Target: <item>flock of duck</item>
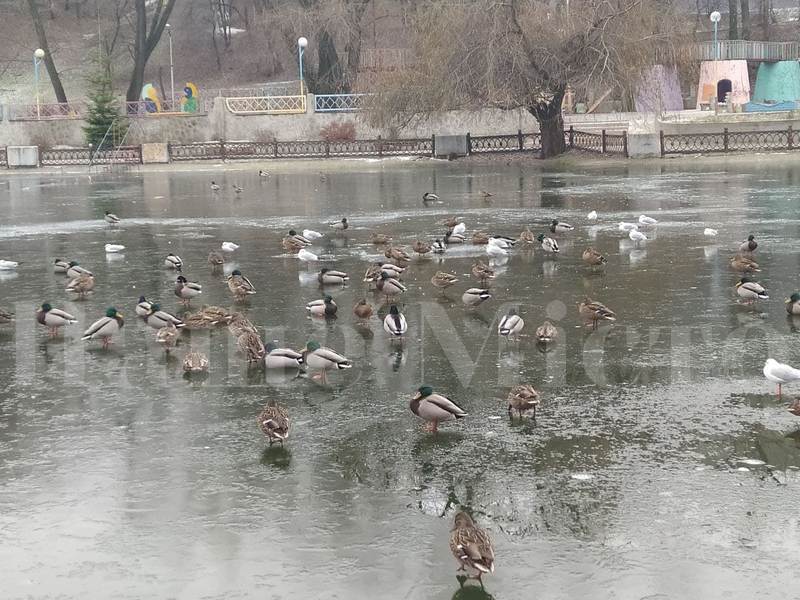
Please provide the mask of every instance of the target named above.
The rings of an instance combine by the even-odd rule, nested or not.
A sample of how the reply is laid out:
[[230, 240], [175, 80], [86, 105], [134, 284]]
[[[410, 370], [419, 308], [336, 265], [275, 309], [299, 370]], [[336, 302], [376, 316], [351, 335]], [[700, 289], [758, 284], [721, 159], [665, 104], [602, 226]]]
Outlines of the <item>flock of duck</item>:
[[[390, 234], [373, 232], [369, 242], [382, 249], [385, 259], [369, 265], [362, 281], [389, 305], [382, 327], [391, 340], [401, 343], [409, 325], [397, 301], [408, 290], [402, 281], [404, 272], [413, 264], [412, 255], [444, 254], [455, 244], [483, 246], [488, 261], [477, 259], [470, 270], [478, 285], [467, 287], [460, 296], [465, 309], [471, 310], [492, 298], [493, 260], [501, 260], [520, 246], [554, 255], [560, 253], [558, 239], [576, 229], [570, 224], [553, 219], [544, 233], [535, 234], [528, 227], [515, 238], [475, 231], [468, 237], [465, 223], [454, 217], [441, 221], [445, 234], [430, 241], [416, 239], [409, 249], [394, 244]], [[174, 350], [183, 328], [191, 330], [226, 327], [249, 364], [269, 369], [307, 370], [325, 383], [328, 371], [351, 368], [353, 362], [338, 352], [310, 339], [301, 351], [280, 347], [274, 342], [264, 343], [256, 326], [241, 312], [233, 312], [217, 306], [205, 306], [181, 318], [163, 309], [159, 303], [140, 296], [134, 313], [154, 331], [156, 341], [168, 352]], [[449, 544], [461, 570], [478, 579], [494, 570], [494, 551], [488, 534], [465, 512], [456, 513]], [[409, 401], [409, 410], [424, 421], [426, 429], [435, 433], [441, 423], [469, 416], [460, 405], [428, 385], [421, 385]], [[758, 244], [751, 234], [730, 260], [731, 269], [742, 275], [734, 286], [742, 304], [768, 299], [767, 290], [748, 276], [761, 270], [754, 259]], [[257, 423], [270, 445], [285, 442], [290, 434], [290, 418], [287, 409], [272, 399], [257, 416]], [[54, 272], [67, 275], [66, 294], [83, 299], [95, 290], [95, 275], [74, 261], [57, 258], [53, 263]], [[126, 322], [121, 311], [112, 306], [83, 332], [82, 341], [97, 340], [107, 349]], [[284, 249], [309, 265], [320, 260], [311, 249], [325, 234], [307, 228], [299, 232], [291, 228], [281, 241]], [[163, 258], [163, 266], [175, 273], [174, 295], [187, 307], [202, 294], [203, 286], [182, 275], [183, 260], [172, 252]], [[535, 414], [541, 398], [532, 384], [516, 385], [508, 394], [508, 412], [511, 418]], [[36, 321], [48, 329], [49, 336], [57, 336], [62, 328], [77, 323], [75, 316], [46, 302], [36, 311]], [[601, 302], [584, 297], [577, 308], [587, 327], [597, 328], [599, 323], [617, 321], [615, 312]], [[237, 268], [224, 279], [234, 303], [241, 304], [257, 292], [255, 285]], [[800, 371], [769, 358], [764, 367], [764, 377], [780, 386], [800, 379]], [[518, 340], [526, 324], [513, 308], [499, 320], [497, 335], [511, 342]], [[647, 229], [657, 227], [657, 220], [642, 214], [636, 223], [619, 223], [619, 227], [636, 245], [647, 242]], [[324, 293], [322, 297], [306, 304], [306, 311], [312, 318], [333, 318], [340, 310], [331, 295]], [[225, 242], [209, 253], [206, 261], [215, 275], [240, 247], [232, 242]], [[206, 373], [210, 367], [207, 355], [189, 348], [181, 363], [188, 376]], [[347, 273], [325, 267], [315, 276], [322, 289], [348, 284], [350, 277]], [[460, 282], [454, 273], [436, 271], [429, 283], [442, 293]], [[608, 260], [593, 247], [586, 247], [580, 256], [589, 269], [603, 269]], [[373, 316], [376, 308], [364, 297], [352, 308], [353, 318], [362, 325]], [[538, 344], [554, 344], [559, 330], [546, 320], [534, 332]], [[788, 314], [800, 314], [800, 291], [785, 301]], [[347, 217], [330, 224], [335, 236], [349, 229]], [[0, 324], [12, 323], [15, 315], [0, 307]], [[121, 223], [119, 216], [106, 211], [104, 219], [112, 228]], [[17, 269], [17, 262], [0, 259], [0, 270]], [[123, 252], [123, 245], [106, 244], [106, 253]], [[437, 195], [427, 192], [422, 203], [440, 202]], [[800, 416], [800, 399], [791, 404], [790, 411]], [[586, 216], [590, 223], [599, 217], [594, 210]], [[705, 229], [705, 236], [717, 236], [717, 230]]]

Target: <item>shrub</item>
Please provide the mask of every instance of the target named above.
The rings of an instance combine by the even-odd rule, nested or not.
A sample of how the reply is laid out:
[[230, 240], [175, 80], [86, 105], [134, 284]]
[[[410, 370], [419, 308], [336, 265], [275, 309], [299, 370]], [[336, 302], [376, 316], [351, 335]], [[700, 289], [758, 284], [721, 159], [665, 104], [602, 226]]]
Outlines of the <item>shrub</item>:
[[348, 142], [355, 141], [356, 137], [356, 129], [354, 123], [351, 121], [344, 121], [340, 122], [333, 122], [320, 129], [320, 135], [323, 140], [329, 142]]

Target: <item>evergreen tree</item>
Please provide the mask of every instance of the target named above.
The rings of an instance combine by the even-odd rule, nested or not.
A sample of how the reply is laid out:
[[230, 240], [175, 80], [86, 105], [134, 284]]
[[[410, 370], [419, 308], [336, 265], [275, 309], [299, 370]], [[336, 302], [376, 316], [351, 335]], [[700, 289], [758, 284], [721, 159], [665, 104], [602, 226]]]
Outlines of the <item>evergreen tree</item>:
[[[102, 143], [104, 147], [112, 147], [124, 133], [124, 122], [119, 113], [117, 100], [113, 94], [111, 67], [109, 58], [104, 56], [97, 60], [97, 70], [89, 79], [89, 106], [86, 118], [87, 125], [83, 128], [87, 143], [96, 148]], [[116, 125], [113, 132], [117, 135], [111, 135], [103, 141], [106, 133], [112, 125]]]

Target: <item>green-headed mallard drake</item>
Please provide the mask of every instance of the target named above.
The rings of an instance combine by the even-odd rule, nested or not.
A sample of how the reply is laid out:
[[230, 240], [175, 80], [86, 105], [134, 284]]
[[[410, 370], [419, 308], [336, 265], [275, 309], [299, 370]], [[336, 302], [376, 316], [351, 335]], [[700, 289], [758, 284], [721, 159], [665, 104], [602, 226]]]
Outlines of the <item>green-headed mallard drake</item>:
[[195, 373], [204, 373], [208, 371], [209, 367], [209, 359], [204, 353], [190, 349], [184, 357], [182, 365], [183, 371], [190, 374]]
[[267, 438], [270, 446], [277, 441], [282, 445], [289, 435], [290, 423], [288, 413], [285, 408], [279, 406], [275, 400], [270, 400], [257, 417], [257, 422], [261, 430]]
[[562, 233], [566, 233], [574, 230], [574, 226], [570, 224], [563, 222], [559, 222], [557, 219], [552, 220], [549, 228], [551, 233], [555, 234]]
[[181, 271], [183, 263], [182, 259], [177, 255], [173, 253], [169, 253], [164, 260], [164, 266], [169, 269], [173, 269], [179, 271]]
[[472, 245], [485, 245], [489, 243], [490, 237], [487, 233], [483, 232], [474, 232], [471, 238]]
[[328, 370], [338, 369], [337, 370], [352, 368], [352, 364], [350, 360], [329, 348], [320, 346], [320, 344], [312, 340], [307, 343], [306, 348], [303, 353], [305, 363], [309, 369], [321, 372], [321, 380], [326, 383], [326, 374]]
[[495, 278], [495, 271], [488, 265], [479, 259], [476, 263], [473, 264], [471, 270], [472, 276], [479, 280], [482, 286], [486, 287], [489, 281]]
[[460, 406], [448, 398], [440, 394], [434, 393], [432, 386], [424, 385], [418, 389], [416, 394], [412, 398], [409, 404], [410, 410], [416, 415], [426, 421], [426, 429], [433, 432], [438, 431], [439, 423], [465, 417], [467, 414]]
[[66, 292], [77, 294], [79, 298], [84, 298], [91, 293], [94, 288], [95, 284], [94, 276], [86, 274], [81, 274], [70, 281], [65, 289]]
[[349, 223], [346, 217], [338, 221], [330, 223], [329, 224], [330, 227], [341, 231], [347, 230], [349, 227]]
[[184, 321], [188, 329], [205, 329], [228, 324], [233, 317], [223, 308], [216, 306], [207, 306], [196, 312], [185, 317]]
[[177, 344], [177, 340], [179, 335], [179, 330], [173, 323], [169, 323], [164, 327], [157, 330], [155, 336], [156, 342], [163, 347], [166, 353], [169, 353], [173, 347]]
[[788, 314], [793, 315], [800, 315], [800, 292], [793, 292], [789, 298], [785, 299], [785, 307]]
[[57, 273], [65, 274], [70, 267], [70, 261], [64, 260], [65, 259], [56, 258], [54, 261], [54, 272]]
[[191, 299], [196, 297], [202, 293], [202, 285], [196, 282], [189, 282], [183, 275], [179, 275], [176, 280], [174, 291], [175, 296], [181, 299], [184, 305], [189, 305]]
[[44, 303], [36, 312], [37, 322], [42, 325], [48, 327], [50, 336], [54, 337], [58, 334], [58, 330], [62, 327], [79, 322], [74, 316], [62, 310], [54, 308], [48, 303]]
[[79, 265], [78, 261], [71, 261], [67, 264], [69, 265], [66, 271], [67, 276], [71, 279], [75, 279], [82, 275], [86, 275], [93, 276], [93, 273]]
[[758, 244], [755, 240], [754, 235], [750, 234], [745, 242], [741, 243], [739, 247], [739, 252], [745, 252], [750, 253], [754, 252], [757, 248]]
[[290, 236], [287, 236], [282, 239], [282, 247], [288, 252], [292, 254], [297, 254], [300, 250], [304, 249], [307, 245], [302, 243]]
[[744, 300], [748, 304], [752, 303], [760, 299], [769, 299], [766, 289], [758, 283], [746, 277], [743, 277], [734, 285], [738, 296]]
[[116, 225], [120, 223], [121, 219], [115, 214], [105, 210], [104, 217], [105, 222], [111, 225]]
[[263, 360], [266, 354], [266, 349], [258, 333], [250, 332], [245, 332], [237, 338], [237, 348], [246, 358], [249, 363], [257, 363]]
[[400, 248], [392, 246], [385, 251], [384, 254], [386, 258], [400, 262], [406, 263], [410, 261], [410, 257], [407, 252]]
[[468, 288], [462, 295], [462, 301], [465, 306], [470, 307], [476, 307], [492, 297], [489, 289], [475, 288]]
[[460, 511], [455, 515], [453, 528], [451, 530], [449, 543], [451, 551], [459, 564], [459, 571], [467, 571], [470, 577], [477, 578], [480, 582], [483, 574], [494, 572], [494, 552], [491, 540], [487, 532], [476, 525], [471, 517], [465, 511]]
[[10, 311], [4, 308], [0, 307], [0, 325], [8, 324], [13, 322], [15, 314]]
[[498, 335], [507, 339], [518, 339], [519, 335], [524, 327], [524, 320], [518, 315], [516, 309], [510, 309], [506, 315], [501, 318], [498, 327]]
[[609, 321], [616, 321], [616, 317], [615, 313], [602, 303], [593, 301], [589, 298], [585, 298], [579, 305], [579, 313], [585, 320], [590, 321], [595, 329], [596, 329], [598, 322], [602, 320]]
[[186, 325], [182, 320], [167, 311], [163, 311], [158, 303], [152, 303], [150, 311], [144, 319], [145, 323], [152, 328], [158, 330], [171, 324], [178, 328], [182, 328]]
[[371, 265], [370, 265], [365, 273], [363, 282], [376, 283], [381, 277], [381, 273], [385, 273], [391, 278], [396, 279], [400, 279], [400, 276], [406, 269], [392, 263], [383, 263], [379, 261]]
[[453, 274], [441, 271], [438, 271], [431, 279], [432, 285], [443, 292], [446, 288], [450, 287], [460, 280]]
[[229, 333], [234, 337], [238, 339], [243, 333], [247, 332], [258, 333], [257, 327], [248, 319], [240, 313], [233, 313], [230, 317], [228, 324]]
[[465, 243], [466, 239], [464, 235], [460, 233], [456, 233], [451, 231], [449, 231], [444, 234], [443, 242], [446, 247], [450, 245], [461, 244]]
[[376, 289], [388, 299], [394, 298], [405, 292], [408, 289], [396, 279], [391, 277], [386, 271], [381, 271], [380, 277], [376, 283]]
[[536, 331], [536, 336], [538, 342], [545, 343], [549, 343], [555, 341], [558, 336], [558, 329], [546, 320]]
[[374, 233], [371, 237], [371, 242], [376, 245], [384, 245], [392, 243], [392, 237], [386, 234], [380, 233]]
[[107, 349], [110, 344], [113, 336], [118, 334], [121, 329], [124, 325], [123, 315], [114, 307], [109, 307], [106, 312], [105, 316], [94, 322], [84, 333], [81, 339], [84, 341], [99, 339], [102, 341], [102, 347]]
[[345, 285], [349, 280], [349, 276], [344, 272], [330, 269], [326, 267], [321, 269], [317, 277], [318, 282], [322, 285]]
[[513, 387], [510, 391], [508, 397], [508, 412], [512, 419], [515, 411], [520, 418], [527, 412], [532, 411], [535, 421], [537, 408], [540, 402], [539, 395], [531, 384], [522, 384]]
[[353, 312], [356, 317], [361, 320], [367, 320], [371, 317], [373, 313], [373, 309], [372, 305], [367, 302], [366, 299], [362, 299], [353, 307]]
[[732, 257], [730, 263], [731, 268], [735, 271], [745, 273], [751, 273], [760, 271], [758, 263], [747, 257], [737, 254]]
[[385, 331], [393, 338], [401, 338], [408, 331], [408, 325], [405, 316], [401, 313], [396, 305], [392, 304], [388, 315], [384, 318], [384, 322], [383, 326]]
[[606, 265], [607, 260], [602, 254], [592, 247], [587, 247], [582, 254], [582, 260], [588, 265], [593, 267]]
[[306, 247], [312, 245], [312, 240], [298, 233], [295, 229], [290, 229], [286, 238], [292, 240], [296, 242], [303, 247]]
[[525, 244], [534, 244], [536, 241], [536, 237], [529, 227], [526, 227], [526, 229], [520, 233], [519, 240]]
[[444, 254], [447, 248], [444, 242], [440, 238], [436, 238], [432, 244], [432, 252], [435, 254]]
[[135, 310], [136, 315], [142, 318], [144, 318], [151, 312], [152, 302], [148, 301], [144, 295], [141, 295], [138, 300]]
[[225, 261], [224, 256], [221, 252], [214, 250], [209, 252], [207, 260], [208, 264], [212, 267], [212, 270], [218, 270], [224, 265]]
[[555, 239], [548, 237], [543, 234], [539, 234], [536, 239], [540, 243], [542, 248], [545, 252], [553, 254], [559, 252], [558, 242]]
[[233, 295], [235, 301], [240, 302], [246, 299], [247, 296], [255, 294], [256, 290], [252, 283], [237, 269], [233, 271], [227, 279], [228, 288]]
[[307, 312], [312, 316], [319, 317], [331, 317], [335, 316], [338, 310], [338, 307], [330, 295], [326, 295], [321, 299], [315, 300], [307, 304], [306, 307]]
[[415, 240], [412, 246], [412, 250], [419, 255], [422, 256], [431, 252], [432, 248], [431, 244], [427, 242], [419, 240]]
[[304, 363], [303, 354], [291, 349], [278, 347], [277, 343], [273, 341], [268, 343], [266, 347], [265, 367], [269, 369], [281, 369], [292, 370], [300, 369]]

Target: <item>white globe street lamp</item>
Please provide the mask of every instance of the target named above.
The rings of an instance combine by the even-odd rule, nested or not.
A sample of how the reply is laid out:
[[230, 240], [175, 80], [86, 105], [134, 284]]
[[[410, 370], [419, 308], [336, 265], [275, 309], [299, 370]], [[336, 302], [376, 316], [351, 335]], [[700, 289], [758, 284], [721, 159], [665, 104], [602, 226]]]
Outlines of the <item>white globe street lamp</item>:
[[40, 119], [40, 89], [39, 82], [40, 78], [39, 71], [40, 65], [46, 54], [44, 50], [38, 47], [34, 52], [34, 66], [35, 88], [37, 119]]
[[306, 37], [299, 37], [297, 41], [298, 49], [299, 68], [300, 86], [301, 95], [305, 95], [304, 86], [303, 58], [305, 49], [308, 45], [308, 41]]
[[721, 13], [717, 11], [713, 11], [709, 16], [710, 19], [713, 24], [714, 28], [714, 52], [715, 60], [719, 60], [720, 56], [719, 55], [718, 29], [718, 25], [721, 19]]

